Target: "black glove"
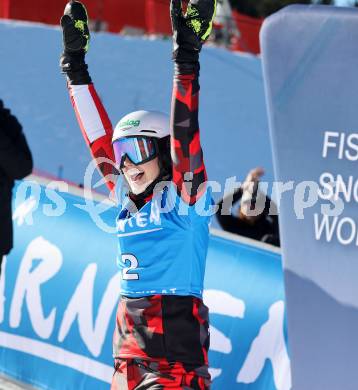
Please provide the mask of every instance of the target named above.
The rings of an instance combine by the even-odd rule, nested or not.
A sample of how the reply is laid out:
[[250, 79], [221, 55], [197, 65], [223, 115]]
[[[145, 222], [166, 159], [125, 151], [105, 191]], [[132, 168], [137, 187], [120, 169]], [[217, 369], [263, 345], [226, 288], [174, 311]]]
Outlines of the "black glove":
[[173, 34], [173, 58], [176, 63], [197, 62], [199, 58], [199, 54], [203, 43], [206, 41], [210, 34], [212, 27], [212, 21], [215, 16], [216, 4], [216, 0], [190, 0], [185, 15], [183, 14], [181, 0], [171, 0], [170, 10]]
[[63, 73], [66, 73], [71, 84], [88, 84], [92, 82], [88, 72], [88, 67], [85, 62], [85, 55], [89, 46], [90, 35], [88, 27], [88, 18], [86, 9], [83, 4], [77, 1], [71, 1], [65, 6], [64, 14], [61, 19], [61, 25], [63, 33], [63, 42], [64, 50], [60, 59], [60, 65]]

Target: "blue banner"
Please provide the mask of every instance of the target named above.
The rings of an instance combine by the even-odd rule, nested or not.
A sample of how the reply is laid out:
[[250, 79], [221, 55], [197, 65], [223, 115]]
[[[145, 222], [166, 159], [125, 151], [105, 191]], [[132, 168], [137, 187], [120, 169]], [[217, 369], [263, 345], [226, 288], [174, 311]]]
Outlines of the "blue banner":
[[[34, 177], [19, 183], [14, 190], [13, 215], [15, 230], [15, 247], [5, 262], [0, 287], [0, 370], [13, 377], [41, 388], [56, 390], [71, 389], [108, 389], [113, 372], [112, 351], [112, 334], [119, 294], [120, 277], [115, 266], [117, 242], [114, 234], [116, 209], [108, 200], [92, 199], [92, 194], [75, 191], [63, 182], [50, 182]], [[258, 247], [250, 241], [245, 242], [221, 233], [212, 233], [207, 262], [204, 299], [210, 310], [211, 334], [210, 363], [214, 389], [290, 390], [291, 386], [290, 365], [286, 344], [285, 309], [280, 255], [267, 247]]]
[[285, 272], [286, 292], [293, 384], [293, 389], [335, 390], [339, 389], [354, 390], [358, 389], [358, 371], [352, 362], [358, 361], [358, 266], [357, 257], [358, 235], [358, 178], [357, 174], [358, 146], [357, 114], [358, 80], [356, 76], [358, 65], [358, 10], [354, 8], [341, 8], [325, 6], [297, 6], [287, 8], [267, 19], [262, 30], [261, 39], [263, 54], [263, 64], [270, 123], [276, 179], [281, 186], [280, 223], [282, 249]]

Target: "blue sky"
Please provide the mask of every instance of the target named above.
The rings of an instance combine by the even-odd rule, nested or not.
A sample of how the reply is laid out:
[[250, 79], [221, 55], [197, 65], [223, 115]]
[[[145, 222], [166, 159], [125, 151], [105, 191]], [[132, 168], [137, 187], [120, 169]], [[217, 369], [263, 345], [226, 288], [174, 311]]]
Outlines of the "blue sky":
[[348, 6], [352, 4], [353, 2], [353, 0], [335, 0], [335, 4], [341, 6], [345, 6], [349, 5]]

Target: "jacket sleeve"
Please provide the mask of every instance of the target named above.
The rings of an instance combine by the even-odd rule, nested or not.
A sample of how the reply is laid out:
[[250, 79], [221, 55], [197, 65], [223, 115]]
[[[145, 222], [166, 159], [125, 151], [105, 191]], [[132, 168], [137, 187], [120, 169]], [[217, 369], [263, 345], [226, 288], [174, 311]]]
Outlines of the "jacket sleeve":
[[13, 180], [18, 180], [23, 178], [32, 173], [33, 163], [32, 156], [25, 137], [22, 131], [22, 127], [15, 116], [11, 114], [10, 110], [4, 108], [1, 100], [0, 103], [0, 170], [9, 178]]
[[171, 146], [173, 166], [173, 181], [177, 187], [178, 193], [185, 202], [192, 205], [205, 193], [205, 186], [201, 184], [206, 183], [206, 173], [200, 141], [198, 113], [199, 97], [199, 62], [194, 63], [188, 63], [175, 64], [171, 114]]
[[78, 122], [85, 140], [90, 150], [93, 157], [96, 161], [99, 170], [106, 180], [106, 183], [110, 191], [115, 187], [115, 159], [111, 141], [113, 132], [112, 124], [104, 107], [92, 83], [81, 85], [71, 85], [69, 82], [68, 86], [72, 104], [74, 108]]

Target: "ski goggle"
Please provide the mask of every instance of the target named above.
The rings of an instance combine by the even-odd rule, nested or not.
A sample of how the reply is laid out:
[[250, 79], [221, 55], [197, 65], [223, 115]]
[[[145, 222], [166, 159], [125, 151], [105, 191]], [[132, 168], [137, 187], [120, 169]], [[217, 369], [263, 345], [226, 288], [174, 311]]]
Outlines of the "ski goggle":
[[145, 163], [155, 158], [158, 154], [157, 145], [153, 138], [145, 137], [129, 137], [125, 138], [121, 138], [113, 142], [113, 147], [116, 163], [118, 164], [119, 168], [123, 168], [124, 162], [127, 157], [132, 163], [136, 165]]

